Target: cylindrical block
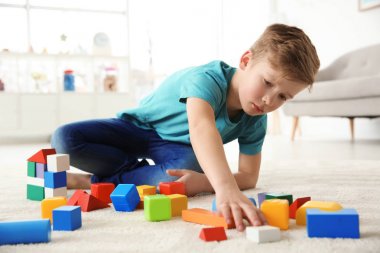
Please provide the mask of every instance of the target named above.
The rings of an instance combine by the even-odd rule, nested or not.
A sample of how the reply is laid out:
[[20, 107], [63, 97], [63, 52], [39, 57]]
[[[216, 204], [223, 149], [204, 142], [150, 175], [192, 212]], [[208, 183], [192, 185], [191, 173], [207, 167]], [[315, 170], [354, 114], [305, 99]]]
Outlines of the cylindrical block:
[[29, 243], [34, 243], [49, 242], [51, 237], [51, 227], [49, 219], [43, 219], [39, 220], [14, 221], [4, 222], [0, 222], [0, 245], [8, 244]]

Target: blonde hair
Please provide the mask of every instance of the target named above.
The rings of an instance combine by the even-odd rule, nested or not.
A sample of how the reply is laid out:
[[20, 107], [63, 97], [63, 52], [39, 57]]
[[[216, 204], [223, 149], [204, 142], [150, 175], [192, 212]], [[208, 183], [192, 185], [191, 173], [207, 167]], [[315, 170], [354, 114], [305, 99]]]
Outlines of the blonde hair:
[[300, 81], [311, 86], [315, 80], [315, 76], [320, 66], [320, 62], [315, 48], [308, 36], [299, 28], [282, 24], [274, 24], [267, 27], [263, 34], [260, 37], [250, 48], [254, 59], [260, 58], [264, 56], [267, 56], [272, 67], [279, 69], [283, 73], [285, 78], [296, 81]]

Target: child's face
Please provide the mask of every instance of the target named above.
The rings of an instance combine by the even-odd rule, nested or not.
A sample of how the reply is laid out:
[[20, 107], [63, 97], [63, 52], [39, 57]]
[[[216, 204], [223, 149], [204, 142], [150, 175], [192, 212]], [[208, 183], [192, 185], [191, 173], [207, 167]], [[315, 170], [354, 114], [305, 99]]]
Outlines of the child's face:
[[264, 56], [256, 61], [251, 56], [251, 52], [247, 51], [242, 57], [240, 64], [241, 74], [239, 80], [239, 98], [241, 106], [245, 113], [252, 116], [268, 113], [274, 111], [301, 91], [307, 87], [307, 84], [300, 82], [287, 80], [283, 76], [281, 72], [272, 67], [266, 56]]

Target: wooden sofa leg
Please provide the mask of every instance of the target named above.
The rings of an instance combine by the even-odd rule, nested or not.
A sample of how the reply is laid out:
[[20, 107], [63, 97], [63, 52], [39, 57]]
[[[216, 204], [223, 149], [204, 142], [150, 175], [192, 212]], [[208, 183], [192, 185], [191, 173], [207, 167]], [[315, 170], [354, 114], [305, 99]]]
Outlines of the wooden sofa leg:
[[349, 117], [350, 131], [351, 137], [351, 141], [354, 141], [355, 139], [355, 135], [354, 120], [356, 118], [352, 117]]
[[299, 117], [298, 116], [294, 116], [293, 118], [293, 122], [291, 134], [291, 141], [294, 141], [296, 131], [298, 127], [299, 119]]

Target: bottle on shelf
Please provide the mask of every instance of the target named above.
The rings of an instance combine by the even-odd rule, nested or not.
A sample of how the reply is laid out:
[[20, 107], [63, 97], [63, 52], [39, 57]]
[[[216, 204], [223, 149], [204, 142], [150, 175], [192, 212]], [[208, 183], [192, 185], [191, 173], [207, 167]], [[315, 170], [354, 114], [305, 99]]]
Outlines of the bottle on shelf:
[[71, 70], [65, 70], [64, 73], [64, 91], [75, 91], [75, 78], [73, 72], [75, 71]]

